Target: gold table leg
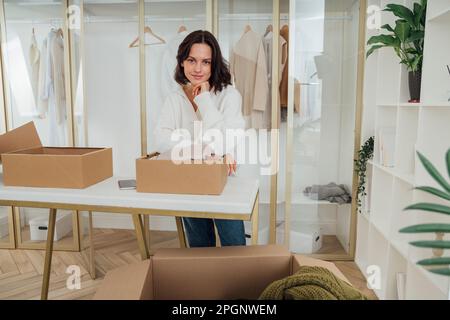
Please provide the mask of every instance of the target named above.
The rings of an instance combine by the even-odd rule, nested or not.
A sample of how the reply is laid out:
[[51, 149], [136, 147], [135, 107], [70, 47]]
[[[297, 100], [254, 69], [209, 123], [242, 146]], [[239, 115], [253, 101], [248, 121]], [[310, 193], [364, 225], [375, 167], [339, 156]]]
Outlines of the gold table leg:
[[141, 258], [144, 260], [149, 258], [149, 253], [148, 249], [147, 244], [144, 237], [143, 224], [139, 214], [132, 214], [133, 221], [135, 228], [137, 240], [141, 255]]
[[252, 245], [257, 245], [258, 243], [258, 227], [259, 219], [258, 221], [259, 213], [259, 193], [256, 198], [253, 210], [251, 219], [252, 221]]
[[50, 279], [51, 265], [53, 250], [53, 242], [55, 227], [56, 218], [57, 210], [55, 209], [50, 209], [49, 215], [49, 219], [47, 233], [47, 237], [45, 257], [44, 267], [43, 280], [41, 292], [41, 300], [47, 300], [48, 296], [49, 284]]
[[183, 223], [181, 217], [176, 217], [176, 222], [178, 234], [180, 245], [181, 248], [185, 248], [187, 247]]
[[89, 266], [91, 278], [94, 279], [96, 278], [95, 259], [95, 253], [93, 239], [93, 226], [92, 211], [89, 211], [89, 263], [90, 261]]
[[150, 216], [148, 215], [143, 215], [143, 219], [144, 235], [147, 245], [147, 246], [150, 252], [150, 236], [151, 238], [150, 231]]

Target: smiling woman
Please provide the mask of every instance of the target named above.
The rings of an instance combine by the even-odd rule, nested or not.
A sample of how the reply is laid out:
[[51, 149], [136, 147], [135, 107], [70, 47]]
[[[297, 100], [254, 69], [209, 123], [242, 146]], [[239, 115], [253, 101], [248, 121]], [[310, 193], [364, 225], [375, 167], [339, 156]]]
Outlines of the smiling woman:
[[[223, 57], [217, 40], [210, 32], [199, 30], [188, 34], [178, 48], [177, 61], [174, 78], [179, 85], [166, 99], [155, 129], [155, 139], [158, 152], [166, 152], [179, 143], [179, 139], [175, 137], [181, 130], [188, 131], [190, 137], [195, 137], [194, 123], [200, 122], [205, 133], [211, 130], [221, 131], [222, 137], [226, 137], [226, 130], [244, 129], [245, 125], [241, 110], [242, 98], [240, 94], [231, 84], [231, 76], [226, 62]], [[190, 247], [216, 246], [216, 242], [214, 230], [214, 225], [216, 225], [222, 246], [233, 245], [245, 245], [245, 239], [244, 226], [242, 221], [211, 219], [183, 218]], [[236, 172], [236, 162], [234, 158], [236, 144], [227, 142], [225, 147], [219, 144], [213, 145], [215, 156], [225, 156], [230, 174]]]
[[[177, 55], [177, 64], [174, 79], [179, 85], [166, 99], [162, 111], [155, 129], [155, 138], [158, 152], [164, 152], [173, 148], [177, 143], [179, 139], [173, 139], [173, 135], [183, 129], [188, 131], [191, 137], [195, 137], [193, 122], [201, 121], [203, 132], [215, 129], [220, 130], [225, 138], [227, 129], [244, 129], [245, 124], [241, 111], [242, 99], [240, 94], [231, 84], [231, 76], [227, 64], [222, 55], [218, 42], [210, 32], [199, 30], [188, 34], [179, 47]], [[225, 146], [216, 144], [213, 152], [218, 156], [226, 155], [230, 163], [229, 168], [229, 173], [235, 172], [236, 166], [234, 159], [235, 149], [235, 143], [229, 143]]]
[[215, 93], [220, 92], [222, 89], [231, 84], [231, 76], [227, 64], [222, 55], [219, 44], [213, 35], [207, 31], [197, 30], [188, 35], [180, 45], [177, 56], [177, 67], [175, 73], [175, 79], [181, 86], [190, 83], [194, 86], [203, 82], [208, 82]]

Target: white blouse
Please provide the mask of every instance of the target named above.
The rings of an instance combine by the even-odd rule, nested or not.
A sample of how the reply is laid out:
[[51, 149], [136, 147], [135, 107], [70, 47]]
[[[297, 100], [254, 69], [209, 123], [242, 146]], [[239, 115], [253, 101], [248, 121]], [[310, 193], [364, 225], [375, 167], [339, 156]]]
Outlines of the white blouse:
[[[220, 92], [214, 93], [213, 91], [201, 93], [193, 99], [198, 108], [195, 112], [192, 105], [181, 86], [180, 86], [167, 97], [163, 107], [154, 132], [154, 137], [156, 144], [156, 151], [161, 153], [168, 151], [180, 143], [180, 140], [173, 141], [172, 134], [178, 129], [186, 129], [189, 133], [192, 141], [195, 139], [194, 134], [194, 121], [201, 121], [203, 138], [209, 129], [219, 129], [223, 136], [223, 144], [226, 140], [226, 129], [242, 129], [242, 134], [245, 127], [245, 122], [242, 113], [242, 98], [237, 89], [229, 85]], [[227, 141], [226, 145], [220, 147], [212, 145], [217, 155], [222, 155], [228, 153], [235, 154], [236, 146], [240, 139], [234, 139]]]

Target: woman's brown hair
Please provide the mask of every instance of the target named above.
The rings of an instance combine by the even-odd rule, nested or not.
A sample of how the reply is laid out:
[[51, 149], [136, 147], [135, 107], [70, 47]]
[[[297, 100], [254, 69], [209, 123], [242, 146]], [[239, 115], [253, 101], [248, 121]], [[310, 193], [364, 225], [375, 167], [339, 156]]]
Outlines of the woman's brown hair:
[[219, 92], [228, 85], [231, 85], [231, 76], [227, 63], [223, 57], [218, 43], [214, 35], [207, 31], [201, 30], [196, 30], [187, 35], [178, 48], [177, 59], [177, 66], [175, 72], [175, 81], [181, 85], [188, 83], [188, 80], [185, 76], [182, 64], [189, 56], [191, 48], [194, 44], [206, 44], [210, 47], [212, 52], [211, 67], [211, 75], [209, 79], [210, 88], [213, 88], [214, 92]]

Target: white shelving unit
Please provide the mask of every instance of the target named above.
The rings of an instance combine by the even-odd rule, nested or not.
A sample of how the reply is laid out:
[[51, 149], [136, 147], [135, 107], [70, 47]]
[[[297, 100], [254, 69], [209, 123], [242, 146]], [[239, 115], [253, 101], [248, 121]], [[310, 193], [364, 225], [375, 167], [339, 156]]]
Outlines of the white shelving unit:
[[[441, 202], [437, 198], [414, 189], [414, 186], [425, 185], [438, 186], [423, 168], [416, 155], [416, 149], [423, 154], [442, 172], [446, 175], [444, 156], [450, 145], [450, 78], [446, 66], [450, 64], [450, 42], [446, 41], [450, 27], [450, 0], [429, 0], [428, 4], [422, 84], [421, 103], [409, 103], [408, 73], [391, 48], [382, 49], [372, 55], [366, 62], [364, 111], [363, 122], [363, 142], [371, 135], [375, 135], [374, 158], [369, 164], [370, 170], [368, 175], [370, 206], [358, 215], [356, 255], [354, 259], [364, 274], [372, 266], [378, 266], [381, 278], [380, 287], [374, 290], [380, 299], [449, 299], [449, 277], [434, 275], [416, 264], [419, 259], [433, 257], [431, 249], [416, 248], [408, 244], [412, 240], [435, 239], [435, 234], [402, 234], [398, 232], [401, 228], [415, 224], [436, 222], [449, 223], [450, 218], [443, 215], [418, 211], [404, 211], [405, 206], [419, 202]], [[380, 132], [387, 129], [392, 133], [395, 147], [391, 150], [393, 162], [390, 166], [384, 166], [380, 148]], [[369, 5], [376, 5], [383, 9], [389, 3], [402, 4], [412, 9], [414, 0], [369, 0]], [[388, 12], [381, 12], [382, 20], [381, 25], [388, 23], [392, 25], [397, 18]], [[367, 30], [367, 39], [381, 31]], [[444, 252], [444, 256], [448, 256], [450, 252]]]

